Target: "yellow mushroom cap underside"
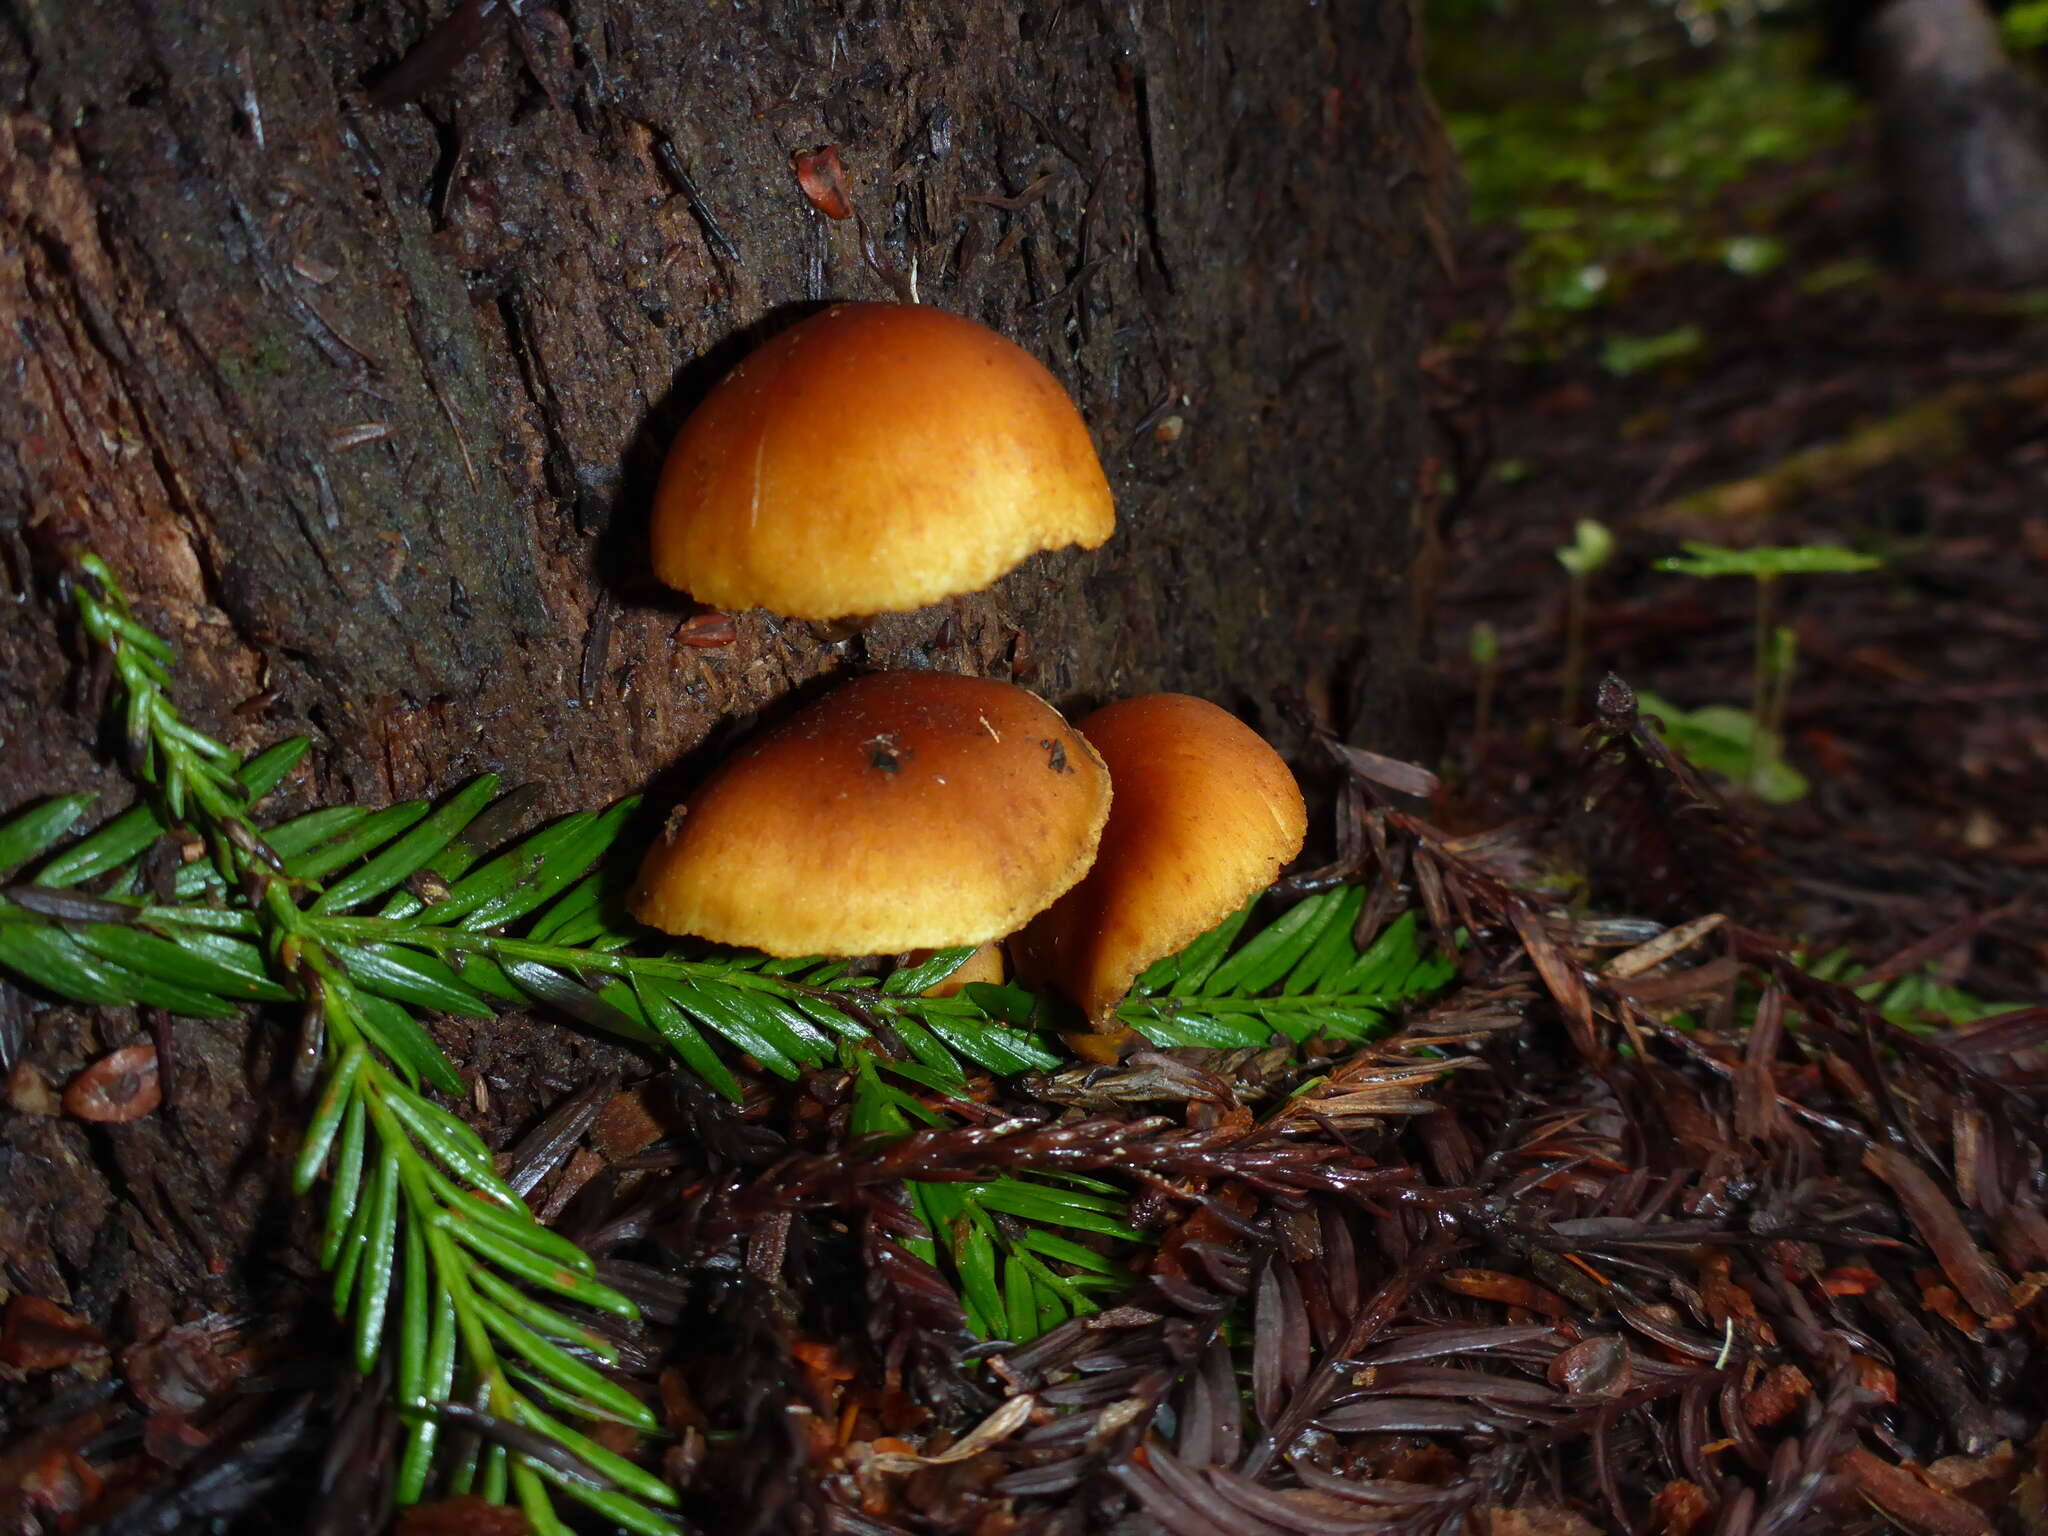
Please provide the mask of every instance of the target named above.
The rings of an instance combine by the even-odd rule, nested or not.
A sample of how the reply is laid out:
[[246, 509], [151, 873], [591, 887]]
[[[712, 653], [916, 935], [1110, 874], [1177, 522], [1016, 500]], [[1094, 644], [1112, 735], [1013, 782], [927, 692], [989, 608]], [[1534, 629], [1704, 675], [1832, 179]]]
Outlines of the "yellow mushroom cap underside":
[[1023, 348], [981, 325], [926, 306], [838, 304], [773, 337], [723, 379], [688, 418], [670, 450], [657, 491], [652, 533], [653, 566], [662, 581], [720, 609], [759, 607], [798, 618], [827, 619], [906, 610], [987, 586], [1034, 552], [1075, 544], [1095, 549], [1114, 531], [1114, 502], [1085, 424], [1059, 382]]
[[1300, 851], [1306, 832], [1306, 805], [1289, 769], [1269, 744], [1225, 710], [1198, 698], [1160, 693], [1110, 704], [1078, 726], [1107, 764], [1116, 796], [1095, 864], [1085, 879], [1031, 924], [1017, 947], [1025, 972], [1053, 984], [1098, 1024], [1105, 1024], [1138, 975], [1159, 959], [1173, 954], [1228, 916]]
[[655, 927], [782, 955], [858, 955], [979, 944], [1014, 931], [1082, 877], [1092, 860], [1110, 807], [1110, 778], [1096, 754], [1056, 710], [1010, 684], [943, 673], [897, 672], [870, 675], [842, 685], [758, 736], [710, 775], [646, 858], [632, 905], [637, 917]]

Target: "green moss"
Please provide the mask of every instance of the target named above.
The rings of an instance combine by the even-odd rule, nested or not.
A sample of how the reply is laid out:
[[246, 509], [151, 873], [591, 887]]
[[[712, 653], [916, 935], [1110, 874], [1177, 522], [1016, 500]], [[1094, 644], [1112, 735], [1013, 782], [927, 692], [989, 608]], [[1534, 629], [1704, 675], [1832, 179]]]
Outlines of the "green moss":
[[219, 361], [221, 372], [229, 382], [239, 389], [252, 387], [266, 380], [290, 375], [294, 367], [291, 338], [283, 334], [274, 332], [259, 338], [239, 353], [223, 353]]

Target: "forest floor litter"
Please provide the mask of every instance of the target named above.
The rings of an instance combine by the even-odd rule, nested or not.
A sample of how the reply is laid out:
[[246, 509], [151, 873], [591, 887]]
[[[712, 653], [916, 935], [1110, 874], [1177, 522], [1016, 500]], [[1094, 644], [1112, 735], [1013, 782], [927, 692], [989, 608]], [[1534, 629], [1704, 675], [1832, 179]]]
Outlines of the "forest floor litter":
[[[2048, 435], [2008, 385], [2044, 368], [2048, 322], [2010, 297], [1924, 291], [1878, 274], [1875, 204], [1838, 184], [1801, 202], [1780, 232], [1790, 257], [1765, 277], [1694, 268], [1642, 283], [1606, 319], [1611, 338], [1698, 334], [1660, 359], [1593, 345], [1538, 359], [1512, 355], [1504, 243], [1481, 229], [1439, 303], [1467, 326], [1427, 360], [1439, 428], [1427, 632], [1453, 682], [1441, 774], [1327, 743], [1313, 858], [1206, 967], [1282, 988], [1378, 961], [1392, 1026], [1382, 1039], [1145, 1046], [1116, 1066], [968, 1076], [966, 1093], [853, 1052], [790, 1078], [735, 1067], [736, 1101], [626, 1049], [593, 1048], [583, 1084], [495, 1100], [487, 1084], [519, 1049], [450, 1025], [442, 1043], [485, 1053], [471, 1109], [507, 1179], [643, 1313], [633, 1324], [589, 1316], [618, 1353], [613, 1377], [660, 1418], [659, 1441], [600, 1424], [592, 1438], [659, 1470], [703, 1532], [1332, 1536], [1472, 1530], [1495, 1536], [1780, 1536], [1811, 1530], [2048, 1533], [2048, 1120], [2048, 871]], [[11, 1531], [380, 1530], [402, 1430], [387, 1382], [325, 1365], [346, 1355], [310, 1263], [278, 1266], [265, 1315], [128, 1313], [112, 1334], [50, 1298], [17, 1288], [0, 1325], [0, 1514]], [[1803, 788], [1769, 805], [1676, 758], [1640, 718], [1639, 689], [1686, 711], [1748, 699], [1753, 665], [1748, 587], [1652, 572], [1680, 542], [1852, 543], [1883, 555], [1880, 571], [1784, 580], [1777, 615], [1797, 633], [1782, 752]], [[1715, 517], [1684, 499], [1901, 420], [1916, 424], [1848, 469]], [[1591, 517], [1616, 545], [1587, 579], [1580, 722], [1556, 724], [1570, 587], [1555, 555]], [[174, 1074], [138, 1043], [86, 1118], [174, 1115]], [[449, 1413], [443, 1432], [589, 1478], [591, 1464], [483, 1413]], [[465, 1497], [420, 1505], [400, 1521], [411, 1535], [522, 1532], [524, 1516]], [[12, 1111], [86, 1113], [17, 1071]], [[205, 1246], [199, 1209], [161, 1211], [157, 1241]], [[1471, 633], [1494, 631], [1482, 731]], [[1205, 996], [1187, 961], [1154, 992]], [[278, 1243], [313, 1243], [306, 1218], [278, 1214]]]

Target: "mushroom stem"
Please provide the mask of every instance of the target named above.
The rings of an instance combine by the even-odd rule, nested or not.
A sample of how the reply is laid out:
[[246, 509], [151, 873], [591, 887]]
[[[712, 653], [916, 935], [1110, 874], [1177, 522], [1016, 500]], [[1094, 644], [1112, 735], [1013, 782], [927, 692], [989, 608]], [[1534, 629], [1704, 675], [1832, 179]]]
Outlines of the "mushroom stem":
[[1107, 1026], [1088, 1031], [1077, 1031], [1063, 1036], [1065, 1042], [1077, 1058], [1091, 1065], [1115, 1065], [1120, 1059], [1127, 1042], [1132, 1038], [1134, 1031], [1125, 1025], [1113, 1023]]

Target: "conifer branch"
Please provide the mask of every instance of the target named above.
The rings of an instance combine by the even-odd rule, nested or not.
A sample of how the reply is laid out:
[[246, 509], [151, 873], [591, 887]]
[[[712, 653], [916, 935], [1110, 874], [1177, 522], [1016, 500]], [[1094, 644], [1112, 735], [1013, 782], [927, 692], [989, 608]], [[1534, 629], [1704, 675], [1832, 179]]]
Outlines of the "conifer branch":
[[[597, 1280], [591, 1258], [540, 1223], [498, 1175], [482, 1138], [427, 1093], [461, 1094], [464, 1084], [411, 1011], [365, 986], [317, 915], [333, 899], [318, 868], [299, 867], [254, 825], [251, 776], [231, 751], [186, 723], [169, 697], [171, 649], [134, 617], [106, 566], [84, 555], [70, 583], [81, 624], [109, 666], [123, 762], [150, 794], [157, 828], [188, 826], [204, 840], [214, 875], [239, 904], [181, 929], [164, 921], [182, 912], [63, 891], [113, 845], [151, 837], [148, 821], [130, 816], [83, 855], [78, 848], [0, 908], [0, 963], [84, 1002], [149, 1001], [184, 1012], [214, 1012], [231, 999], [295, 998], [303, 1007], [298, 1078], [319, 1092], [293, 1174], [303, 1194], [325, 1173], [330, 1186], [321, 1261], [333, 1278], [334, 1306], [351, 1324], [354, 1364], [367, 1375], [387, 1347], [396, 1348], [395, 1391], [408, 1428], [396, 1485], [400, 1502], [416, 1501], [430, 1486], [443, 1416], [466, 1408], [525, 1433], [526, 1451], [484, 1436], [477, 1451], [443, 1471], [445, 1488], [519, 1505], [537, 1532], [567, 1533], [553, 1501], [562, 1495], [637, 1533], [675, 1530], [658, 1508], [677, 1502], [666, 1483], [572, 1426], [571, 1419], [614, 1420], [648, 1433], [658, 1426], [647, 1406], [599, 1367], [617, 1362], [614, 1346], [560, 1308], [562, 1303], [632, 1317], [634, 1304]], [[15, 852], [30, 841], [18, 818], [0, 839]]]
[[[421, 1010], [481, 1019], [535, 1004], [675, 1058], [734, 1103], [747, 1069], [788, 1077], [837, 1062], [853, 1069], [858, 1156], [800, 1161], [747, 1188], [734, 1206], [831, 1203], [896, 1184], [910, 1198], [885, 1247], [951, 1277], [974, 1332], [1020, 1343], [1095, 1309], [1131, 1283], [1122, 1250], [1147, 1238], [1129, 1223], [1128, 1191], [1098, 1175], [1226, 1176], [1276, 1191], [1351, 1192], [1357, 1181], [1319, 1155], [1265, 1134], [1243, 1141], [1141, 1122], [1007, 1128], [961, 1125], [932, 1106], [965, 1096], [971, 1066], [1002, 1076], [1059, 1067], [1051, 1032], [1079, 1023], [1069, 1009], [1016, 986], [971, 985], [949, 999], [923, 995], [969, 957], [962, 948], [876, 978], [822, 958], [787, 960], [658, 939], [623, 912], [635, 800], [562, 818], [505, 845], [525, 806], [487, 774], [436, 803], [325, 807], [261, 828], [254, 808], [305, 756], [305, 740], [282, 742], [246, 762], [184, 720], [170, 698], [171, 648], [133, 616], [106, 566], [83, 555], [70, 585], [119, 729], [118, 752], [144, 799], [75, 842], [91, 797], [67, 795], [0, 824], [0, 969], [72, 1001], [226, 1018], [251, 1003], [298, 1003], [302, 1022], [294, 1079], [314, 1103], [293, 1179], [302, 1195], [328, 1179], [323, 1261], [365, 1373], [389, 1347], [407, 1437], [397, 1484], [401, 1502], [438, 1490], [518, 1503], [538, 1532], [562, 1532], [558, 1496], [637, 1532], [671, 1531], [667, 1484], [574, 1427], [598, 1419], [654, 1430], [648, 1408], [603, 1370], [617, 1351], [562, 1306], [633, 1316], [633, 1304], [596, 1280], [590, 1257], [539, 1223], [497, 1173], [482, 1138], [431, 1096], [462, 1097], [464, 1084], [419, 1019]], [[1351, 937], [1366, 895], [1353, 885], [1306, 898], [1246, 938], [1255, 903], [1142, 977], [1116, 1015], [1158, 1047], [1231, 1047], [1373, 1038], [1396, 1011], [1448, 982], [1452, 957], [1425, 953], [1410, 913], [1361, 951]], [[151, 853], [168, 831], [200, 851], [171, 868]], [[439, 1432], [453, 1423], [475, 1447], [451, 1465]]]

